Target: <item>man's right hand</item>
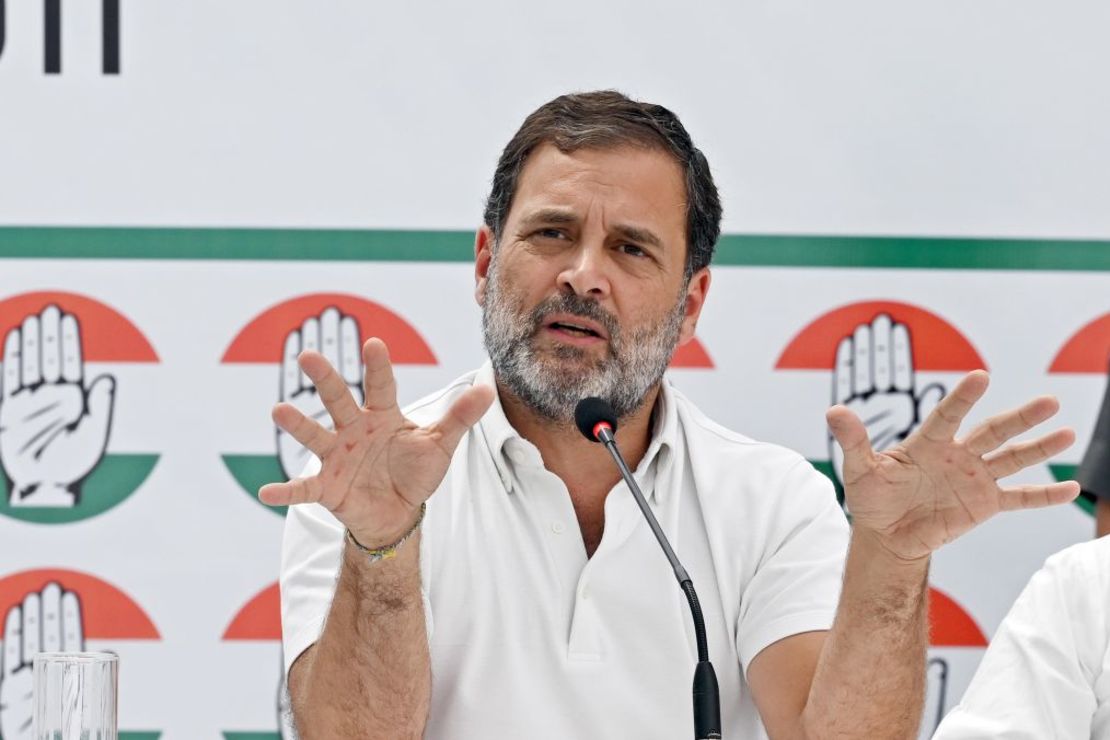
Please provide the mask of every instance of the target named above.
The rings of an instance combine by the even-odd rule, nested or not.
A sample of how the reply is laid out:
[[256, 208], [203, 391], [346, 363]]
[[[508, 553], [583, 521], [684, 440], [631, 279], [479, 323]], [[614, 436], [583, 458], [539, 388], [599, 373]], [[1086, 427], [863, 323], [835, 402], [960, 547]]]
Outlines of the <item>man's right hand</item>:
[[286, 402], [275, 406], [272, 415], [274, 422], [320, 458], [323, 467], [315, 476], [262, 486], [258, 497], [268, 505], [320, 503], [348, 528], [360, 544], [371, 549], [395, 543], [415, 522], [420, 506], [434, 493], [444, 478], [454, 451], [465, 432], [480, 419], [495, 398], [493, 388], [475, 385], [456, 399], [442, 420], [422, 428], [403, 417], [397, 402], [395, 381], [386, 346], [380, 339], [370, 338], [362, 348], [365, 402], [360, 406], [335, 368], [317, 351], [304, 351], [298, 359], [301, 368], [315, 386], [334, 424], [333, 432]]

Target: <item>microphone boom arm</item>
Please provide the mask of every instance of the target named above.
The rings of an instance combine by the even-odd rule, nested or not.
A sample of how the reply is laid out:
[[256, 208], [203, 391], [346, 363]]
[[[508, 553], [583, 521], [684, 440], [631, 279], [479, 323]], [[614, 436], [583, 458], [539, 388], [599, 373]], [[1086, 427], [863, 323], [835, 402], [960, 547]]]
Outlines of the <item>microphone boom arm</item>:
[[611, 428], [605, 424], [598, 424], [594, 430], [597, 440], [603, 443], [617, 465], [636, 502], [669, 562], [680, 587], [687, 598], [693, 619], [698, 656], [693, 685], [695, 740], [712, 740], [721, 738], [720, 703], [718, 685], [714, 670], [708, 656], [708, 648], [703, 615], [692, 580], [678, 559], [638, 485], [618, 449]]

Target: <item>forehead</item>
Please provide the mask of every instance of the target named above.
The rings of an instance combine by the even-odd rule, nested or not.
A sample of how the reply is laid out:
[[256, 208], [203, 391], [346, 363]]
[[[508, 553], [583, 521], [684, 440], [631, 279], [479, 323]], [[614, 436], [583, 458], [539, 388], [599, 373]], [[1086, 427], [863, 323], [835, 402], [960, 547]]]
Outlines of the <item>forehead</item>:
[[586, 148], [564, 153], [552, 144], [544, 143], [530, 154], [519, 176], [508, 221], [533, 209], [554, 207], [570, 209], [583, 219], [596, 215], [609, 222], [629, 222], [656, 228], [667, 238], [684, 238], [686, 223], [686, 190], [683, 170], [673, 155], [657, 149], [629, 146], [602, 149]]

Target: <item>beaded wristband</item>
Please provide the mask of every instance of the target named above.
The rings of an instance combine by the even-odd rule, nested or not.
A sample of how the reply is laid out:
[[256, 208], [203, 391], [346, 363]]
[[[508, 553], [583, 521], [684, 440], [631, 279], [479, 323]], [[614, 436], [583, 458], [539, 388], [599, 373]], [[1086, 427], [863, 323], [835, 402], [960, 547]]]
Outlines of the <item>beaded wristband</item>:
[[422, 503], [418, 517], [410, 529], [393, 544], [379, 548], [372, 549], [367, 548], [357, 541], [349, 529], [346, 530], [346, 540], [360, 550], [368, 559], [369, 564], [394, 558], [399, 548], [416, 532], [423, 520], [426, 510], [426, 503]]

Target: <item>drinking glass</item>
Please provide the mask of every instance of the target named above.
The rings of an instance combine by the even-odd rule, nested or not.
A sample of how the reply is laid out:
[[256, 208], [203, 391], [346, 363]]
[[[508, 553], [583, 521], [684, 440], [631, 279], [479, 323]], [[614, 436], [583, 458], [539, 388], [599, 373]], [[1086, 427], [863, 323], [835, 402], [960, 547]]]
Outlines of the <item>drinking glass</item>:
[[118, 656], [110, 653], [86, 652], [43, 652], [33, 657], [33, 740], [118, 740], [117, 711]]

